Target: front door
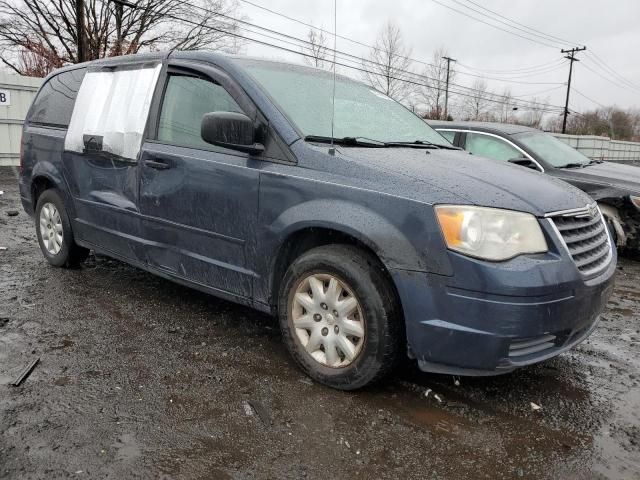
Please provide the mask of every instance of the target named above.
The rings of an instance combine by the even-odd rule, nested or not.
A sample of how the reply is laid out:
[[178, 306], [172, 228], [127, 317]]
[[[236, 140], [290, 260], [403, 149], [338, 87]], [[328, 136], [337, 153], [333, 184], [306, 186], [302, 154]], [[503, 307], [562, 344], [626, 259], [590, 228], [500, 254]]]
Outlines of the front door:
[[224, 292], [250, 298], [254, 274], [248, 261], [247, 244], [252, 239], [257, 216], [260, 161], [252, 159], [248, 154], [210, 145], [203, 141], [200, 134], [201, 122], [205, 113], [217, 111], [243, 111], [235, 100], [211, 73], [206, 74], [170, 69], [165, 79], [164, 93], [158, 109], [156, 132], [143, 145], [141, 156], [141, 172], [139, 198], [142, 226], [147, 243], [147, 261], [150, 266], [175, 276]]

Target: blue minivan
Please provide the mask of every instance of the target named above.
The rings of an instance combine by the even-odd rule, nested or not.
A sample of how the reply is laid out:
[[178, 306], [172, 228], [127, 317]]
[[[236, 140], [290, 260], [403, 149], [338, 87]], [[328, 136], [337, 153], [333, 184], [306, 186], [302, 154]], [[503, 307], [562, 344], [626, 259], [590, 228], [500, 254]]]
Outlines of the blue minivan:
[[356, 389], [384, 377], [405, 354], [414, 359], [424, 371], [466, 375], [495, 375], [553, 357], [581, 342], [592, 332], [612, 289], [617, 257], [599, 209], [589, 196], [564, 182], [519, 167], [465, 154], [451, 145], [412, 112], [371, 87], [342, 76], [328, 72], [292, 64], [203, 52], [174, 52], [112, 58], [58, 69], [45, 80], [29, 111], [23, 130], [20, 189], [24, 209], [35, 218], [37, 237], [44, 256], [53, 266], [77, 266], [92, 249], [168, 279], [279, 316], [284, 342], [298, 365], [316, 381], [340, 389]]

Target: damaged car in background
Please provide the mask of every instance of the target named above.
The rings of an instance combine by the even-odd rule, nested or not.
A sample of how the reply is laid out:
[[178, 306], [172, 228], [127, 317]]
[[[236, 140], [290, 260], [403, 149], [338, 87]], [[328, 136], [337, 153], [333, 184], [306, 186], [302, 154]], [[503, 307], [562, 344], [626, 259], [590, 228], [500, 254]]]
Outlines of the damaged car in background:
[[496, 375], [556, 356], [584, 340], [592, 332], [611, 293], [617, 255], [598, 205], [585, 193], [555, 178], [461, 152], [405, 107], [367, 85], [330, 72], [292, 64], [211, 53], [178, 51], [106, 59], [59, 69], [47, 78], [30, 108], [23, 131], [19, 190], [25, 211], [34, 216], [37, 236], [44, 258], [55, 267], [81, 264], [91, 249], [179, 283], [278, 316], [285, 345], [301, 369], [318, 382], [340, 389], [357, 389], [385, 377], [404, 355], [416, 359], [423, 371], [470, 375]]
[[428, 123], [452, 143], [475, 155], [479, 155], [496, 160], [509, 162], [531, 168], [563, 180], [583, 190], [596, 200], [602, 213], [605, 217], [616, 245], [635, 254], [640, 254], [640, 168], [601, 160], [592, 160], [552, 135], [536, 129], [518, 125], [486, 122], [430, 121]]

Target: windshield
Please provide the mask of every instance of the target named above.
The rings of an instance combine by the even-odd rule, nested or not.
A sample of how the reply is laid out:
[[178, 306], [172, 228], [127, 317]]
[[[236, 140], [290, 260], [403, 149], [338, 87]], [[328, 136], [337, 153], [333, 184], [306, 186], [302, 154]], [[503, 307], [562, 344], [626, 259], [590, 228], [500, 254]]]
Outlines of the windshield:
[[[392, 99], [368, 86], [341, 76], [336, 77], [334, 134], [335, 138], [351, 137], [368, 139], [381, 142], [413, 142], [417, 140], [450, 146], [442, 136], [437, 133], [420, 118]], [[276, 63], [245, 60], [241, 62], [254, 78], [274, 100], [281, 110], [305, 136], [324, 137], [331, 137], [333, 73], [306, 67]]]
[[568, 165], [585, 165], [590, 163], [590, 159], [579, 152], [550, 134], [539, 132], [528, 132], [512, 135], [525, 145], [530, 150], [544, 161], [555, 167], [564, 167]]

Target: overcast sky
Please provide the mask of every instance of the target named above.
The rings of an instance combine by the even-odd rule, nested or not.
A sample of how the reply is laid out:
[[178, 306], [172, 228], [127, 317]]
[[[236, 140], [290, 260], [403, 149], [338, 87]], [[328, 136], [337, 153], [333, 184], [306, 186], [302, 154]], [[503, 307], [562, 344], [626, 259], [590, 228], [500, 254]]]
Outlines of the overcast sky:
[[[474, 0], [477, 4], [544, 33], [586, 45], [589, 53], [582, 52], [577, 55], [582, 61], [574, 64], [573, 87], [591, 99], [605, 105], [615, 104], [624, 108], [640, 106], [640, 0], [618, 0], [605, 2], [600, 0]], [[412, 47], [412, 58], [430, 62], [435, 49], [443, 45], [451, 56], [464, 65], [478, 69], [498, 71], [523, 69], [563, 59], [558, 47], [547, 47], [498, 30], [449, 9], [431, 0], [338, 0], [337, 33], [371, 45], [389, 18], [399, 26], [407, 45]], [[487, 78], [490, 89], [500, 94], [507, 84], [513, 94], [523, 98], [551, 88], [555, 90], [538, 94], [538, 98], [548, 98], [550, 104], [564, 106], [565, 86], [544, 83], [567, 82], [568, 65], [550, 65], [548, 72], [515, 78], [523, 73], [511, 73], [507, 78], [523, 82], [541, 82], [536, 84], [507, 83]], [[329, 30], [333, 30], [333, 0], [250, 0], [257, 4]], [[253, 23], [302, 38], [308, 31], [307, 27], [241, 2], [242, 13]], [[593, 59], [592, 52], [638, 88], [617, 85], [588, 70], [587, 67], [611, 78]], [[246, 54], [299, 61], [303, 59], [274, 49], [249, 43], [244, 50]], [[505, 78], [506, 74], [485, 73], [460, 67], [456, 82], [470, 87], [475, 78], [462, 72]], [[581, 111], [597, 108], [596, 104], [572, 91], [569, 108]], [[489, 19], [464, 8], [463, 4], [479, 10], [477, 6], [462, 0], [436, 0], [441, 3], [492, 23]], [[362, 56], [367, 49], [338, 38], [338, 49]], [[415, 70], [422, 70], [422, 66], [414, 64]], [[577, 45], [566, 44], [565, 49]]]

